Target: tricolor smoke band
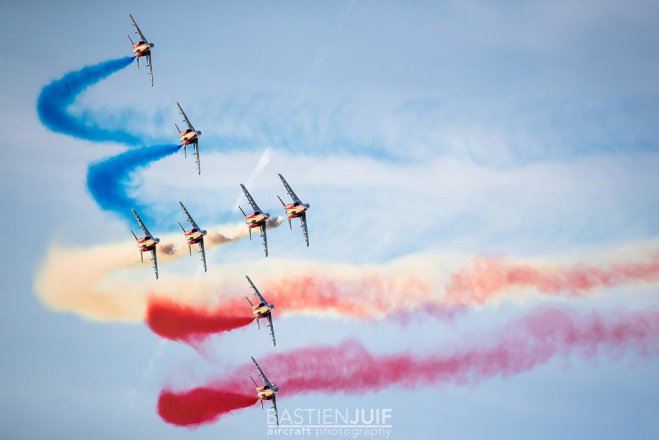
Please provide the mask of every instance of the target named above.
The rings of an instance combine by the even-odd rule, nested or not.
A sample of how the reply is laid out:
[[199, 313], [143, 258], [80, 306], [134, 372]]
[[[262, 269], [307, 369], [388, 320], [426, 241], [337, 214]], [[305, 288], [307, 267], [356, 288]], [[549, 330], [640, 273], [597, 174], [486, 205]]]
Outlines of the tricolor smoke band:
[[116, 129], [107, 129], [99, 127], [94, 122], [86, 118], [73, 115], [69, 112], [69, 108], [81, 93], [91, 86], [130, 65], [134, 57], [123, 57], [122, 58], [105, 61], [95, 65], [87, 66], [79, 70], [68, 73], [44, 87], [39, 95], [37, 103], [37, 112], [42, 123], [52, 131], [95, 142], [115, 142], [130, 145], [142, 145], [141, 140], [135, 135], [125, 131]]
[[[659, 280], [658, 244], [631, 245], [626, 248], [602, 251], [597, 258], [583, 264], [539, 261], [526, 262], [512, 259], [485, 260], [456, 255], [413, 255], [381, 265], [354, 265], [310, 262], [278, 259], [225, 264], [194, 281], [176, 274], [167, 274], [167, 283], [157, 283], [149, 278], [137, 280], [122, 275], [122, 271], [140, 266], [139, 257], [125, 250], [132, 245], [128, 241], [117, 244], [76, 249], [68, 249], [57, 246], [51, 248], [37, 278], [36, 289], [42, 301], [53, 309], [77, 313], [90, 319], [140, 321], [147, 319], [153, 330], [165, 337], [183, 340], [203, 334], [196, 321], [217, 322], [217, 330], [209, 326], [209, 334], [224, 329], [223, 317], [239, 318], [250, 315], [227, 313], [231, 305], [252, 294], [243, 275], [258, 274], [253, 280], [269, 301], [278, 305], [277, 313], [307, 313], [372, 320], [419, 311], [441, 318], [458, 309], [483, 305], [506, 298], [524, 300], [542, 295], [583, 295], [616, 286], [632, 287], [640, 283], [652, 283]], [[161, 237], [159, 262], [164, 263], [188, 255], [187, 245], [180, 233]], [[207, 240], [208, 247], [247, 236], [245, 224], [232, 226], [210, 231]], [[179, 324], [177, 334], [157, 325], [160, 313], [177, 313]]]
[[[583, 315], [558, 309], [540, 309], [504, 327], [494, 336], [479, 338], [483, 343], [466, 348], [467, 342], [457, 342], [458, 350], [453, 349], [428, 355], [401, 353], [383, 355], [371, 353], [357, 341], [349, 341], [336, 346], [325, 346], [306, 348], [269, 356], [258, 360], [269, 379], [279, 387], [278, 400], [279, 412], [286, 408], [286, 397], [310, 393], [332, 394], [336, 393], [363, 394], [391, 387], [410, 389], [427, 386], [476, 384], [483, 380], [495, 377], [507, 377], [528, 371], [557, 357], [565, 358], [574, 355], [587, 359], [603, 356], [615, 359], [630, 355], [640, 358], [659, 355], [659, 311], [627, 312], [618, 310], [605, 316], [594, 313]], [[193, 426], [214, 421], [228, 412], [245, 407], [257, 401], [255, 391], [248, 377], [256, 375], [253, 365], [249, 362], [215, 382], [189, 390], [163, 389], [158, 402], [158, 412], [165, 421], [180, 426]]]

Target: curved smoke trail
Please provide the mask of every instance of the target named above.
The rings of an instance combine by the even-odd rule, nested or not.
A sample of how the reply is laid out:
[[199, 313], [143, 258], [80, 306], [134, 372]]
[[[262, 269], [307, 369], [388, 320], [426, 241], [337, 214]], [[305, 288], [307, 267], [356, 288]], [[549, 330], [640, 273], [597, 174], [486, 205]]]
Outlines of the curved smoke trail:
[[[495, 377], [507, 377], [531, 370], [558, 357], [566, 358], [574, 355], [587, 359], [603, 355], [615, 359], [631, 353], [640, 358], [659, 355], [659, 311], [619, 312], [605, 316], [594, 313], [585, 316], [557, 309], [541, 309], [507, 325], [486, 342], [469, 348], [423, 356], [406, 353], [381, 355], [372, 353], [357, 341], [349, 341], [336, 346], [324, 346], [300, 349], [259, 359], [259, 363], [271, 381], [280, 388], [280, 412], [283, 407], [281, 397], [312, 393], [337, 393], [362, 394], [392, 387], [412, 389], [424, 386], [477, 384], [481, 381]], [[247, 364], [229, 373], [223, 378], [207, 385], [183, 391], [163, 389], [158, 402], [158, 412], [166, 422], [179, 426], [195, 426], [216, 420], [230, 411], [248, 406], [248, 396], [256, 396], [248, 376], [255, 374], [253, 365]]]
[[90, 165], [87, 176], [87, 187], [97, 204], [105, 211], [115, 212], [128, 222], [132, 222], [134, 219], [130, 210], [134, 208], [138, 210], [143, 220], [148, 223], [152, 220], [149, 208], [138, 200], [129, 195], [133, 174], [139, 169], [148, 167], [152, 163], [177, 152], [181, 146], [170, 144], [133, 149]]
[[117, 59], [109, 60], [71, 72], [45, 86], [42, 90], [37, 101], [37, 112], [42, 123], [52, 131], [95, 142], [116, 142], [132, 146], [142, 144], [140, 138], [128, 132], [122, 130], [101, 128], [95, 125], [93, 121], [71, 115], [68, 111], [68, 108], [84, 90], [131, 64], [133, 57], [123, 57]]

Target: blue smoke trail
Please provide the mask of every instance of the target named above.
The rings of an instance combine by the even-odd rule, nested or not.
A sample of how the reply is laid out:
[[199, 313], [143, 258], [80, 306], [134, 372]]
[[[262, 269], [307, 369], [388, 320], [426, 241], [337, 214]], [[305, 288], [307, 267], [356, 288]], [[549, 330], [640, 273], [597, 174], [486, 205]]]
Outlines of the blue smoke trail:
[[71, 72], [45, 86], [42, 90], [37, 101], [37, 112], [42, 123], [52, 131], [65, 134], [82, 139], [99, 142], [107, 141], [120, 143], [128, 145], [142, 145], [142, 141], [137, 136], [122, 130], [114, 130], [104, 129], [96, 126], [90, 121], [74, 117], [68, 113], [67, 109], [84, 90], [131, 64], [133, 57], [122, 57], [122, 58], [105, 61], [95, 65], [87, 66], [79, 70]]
[[131, 180], [137, 170], [144, 168], [156, 161], [175, 153], [180, 149], [181, 145], [167, 144], [141, 148], [128, 151], [93, 164], [89, 167], [87, 177], [87, 188], [97, 203], [103, 210], [117, 213], [124, 219], [130, 222], [134, 221], [130, 208], [135, 208], [146, 223], [152, 221], [149, 208], [129, 195], [128, 191], [132, 189]]

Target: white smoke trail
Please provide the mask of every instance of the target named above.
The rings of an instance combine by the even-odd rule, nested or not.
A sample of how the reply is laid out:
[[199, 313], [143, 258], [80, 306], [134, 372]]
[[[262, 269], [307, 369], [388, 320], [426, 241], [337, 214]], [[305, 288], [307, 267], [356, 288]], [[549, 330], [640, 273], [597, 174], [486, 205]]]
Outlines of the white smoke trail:
[[[261, 155], [256, 165], [246, 180], [244, 184], [246, 188], [251, 189], [257, 176], [264, 170], [269, 163], [272, 155], [272, 151], [270, 148], [266, 148]], [[244, 195], [241, 191], [235, 202], [233, 207], [234, 211], [238, 211], [238, 207]]]

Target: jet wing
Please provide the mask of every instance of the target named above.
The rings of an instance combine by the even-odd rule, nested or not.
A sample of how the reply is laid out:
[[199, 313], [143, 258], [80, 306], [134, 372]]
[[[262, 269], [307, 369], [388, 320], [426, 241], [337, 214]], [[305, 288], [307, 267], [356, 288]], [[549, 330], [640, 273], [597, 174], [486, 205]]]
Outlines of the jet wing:
[[279, 422], [277, 409], [276, 400], [276, 395], [273, 395], [273, 401], [272, 399], [273, 404], [273, 407], [275, 414], [277, 426], [279, 426]]
[[158, 279], [158, 271], [157, 256], [157, 252], [155, 246], [151, 251], [152, 256], [153, 266], [155, 273], [156, 279]]
[[266, 258], [268, 255], [268, 246], [267, 242], [266, 227], [264, 222], [260, 227], [261, 231], [261, 236], [263, 239], [263, 244]]
[[136, 30], [136, 34], [138, 34], [141, 40], [147, 43], [149, 42], [141, 31], [131, 14], [129, 14], [129, 17], [132, 24], [135, 28]]
[[205, 251], [204, 239], [202, 238], [200, 242], [200, 252], [202, 255], [202, 259], [204, 270], [206, 273], [207, 271], [207, 265]]
[[293, 201], [298, 204], [302, 204], [301, 200], [299, 199], [287, 182], [281, 174], [278, 174], [287, 192]]
[[301, 225], [307, 248], [309, 245], [309, 241], [307, 225], [306, 218], [306, 212], [303, 212], [301, 216], [300, 215]]
[[258, 298], [261, 303], [268, 304], [268, 303], [256, 287], [250, 278], [246, 275], [246, 279], [247, 279], [252, 289], [254, 290], [255, 294]]
[[202, 231], [193, 219], [183, 204], [179, 200], [179, 203], [183, 211], [192, 227], [199, 231]]
[[198, 171], [199, 176], [200, 174], [200, 159], [199, 150], [198, 141], [194, 143], [194, 153], [193, 153], [196, 157], [196, 163]]
[[276, 342], [274, 333], [274, 329], [272, 319], [272, 314], [271, 312], [268, 316], [269, 325], [268, 326], [270, 329], [270, 333], [273, 341], [273, 345], [276, 346]]
[[267, 378], [258, 364], [256, 360], [252, 357], [251, 358], [256, 367], [258, 371], [260, 376], [264, 382], [266, 386], [272, 387], [272, 384]]
[[183, 118], [183, 120], [187, 125], [190, 130], [196, 131], [189, 120], [187, 116], [178, 102], [177, 103], [177, 107], [178, 105], [179, 112]]
[[148, 75], [151, 81], [151, 82], [152, 88], [154, 83], [153, 79], [152, 62], [152, 56], [150, 52], [146, 55], [147, 62], [147, 66], [149, 70]]
[[241, 188], [242, 188], [246, 198], [247, 198], [254, 211], [254, 212], [258, 212], [260, 213], [262, 212], [248, 191], [243, 184], [240, 184]]
[[132, 211], [140, 227], [146, 236], [146, 237], [150, 238], [154, 238], [153, 237], [144, 224], [137, 213], [133, 208]]

